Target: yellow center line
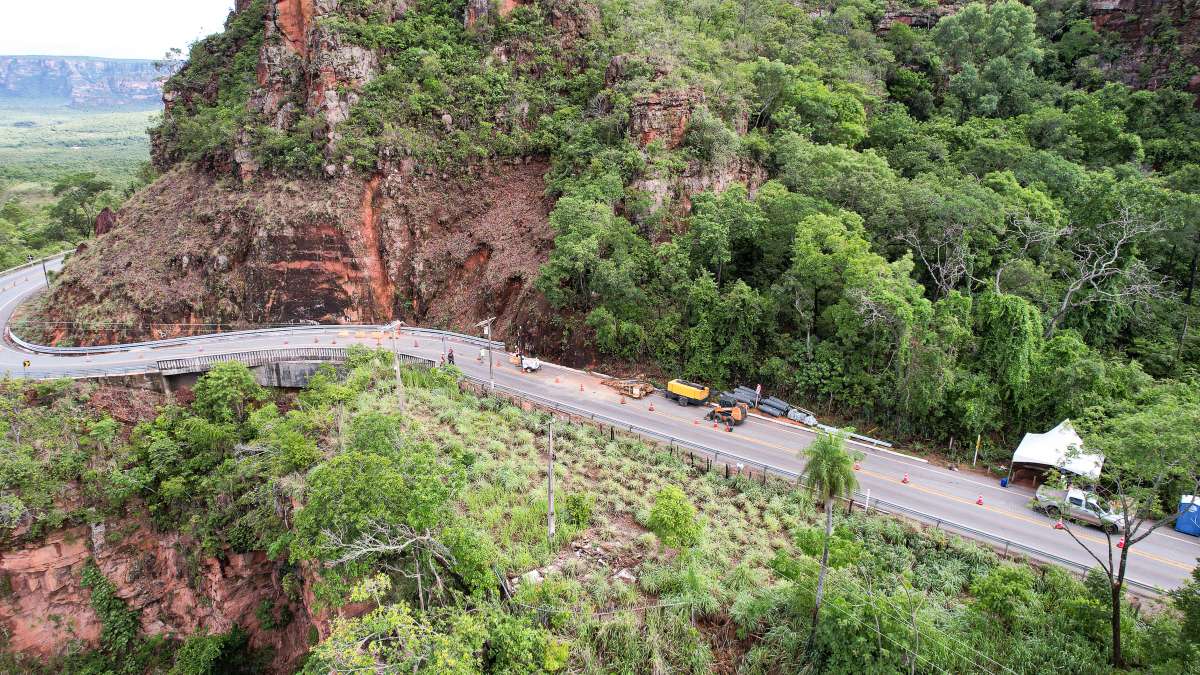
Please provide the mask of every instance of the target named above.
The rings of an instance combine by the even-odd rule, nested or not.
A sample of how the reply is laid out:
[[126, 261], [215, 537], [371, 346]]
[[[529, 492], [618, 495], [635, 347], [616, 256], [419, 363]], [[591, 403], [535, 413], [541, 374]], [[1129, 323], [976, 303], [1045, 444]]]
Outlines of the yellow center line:
[[[979, 507], [1012, 518], [1043, 527], [1053, 527], [1053, 525], [1024, 513], [1013, 512], [1007, 509], [990, 506], [985, 504]], [[966, 504], [976, 504], [973, 500], [946, 493], [936, 489], [921, 486], [910, 482], [908, 487], [925, 493]], [[1187, 571], [1191, 571], [1193, 567], [1177, 561], [1135, 549], [1131, 549], [1129, 554], [1140, 556]], [[1076, 535], [1079, 539], [1106, 546], [1109, 542], [1094, 535], [1076, 531]], [[859, 472], [884, 480], [889, 480], [888, 477], [864, 469]]]
[[[1053, 525], [1030, 515], [984, 504], [981, 508], [1041, 527], [1053, 527]], [[1143, 557], [1187, 571], [1191, 571], [1193, 567], [1183, 563], [1139, 550], [1131, 549], [1129, 554]], [[920, 486], [910, 482], [908, 487], [933, 495], [963, 503], [974, 505], [974, 500], [950, 494], [931, 488]], [[798, 452], [799, 448], [785, 446], [742, 434], [739, 439], [785, 452], [793, 456]], [[1087, 533], [1075, 532], [1078, 538], [1094, 543], [1107, 546], [1109, 541]], [[655, 413], [681, 421], [689, 422], [695, 418], [685, 417], [661, 410], [657, 404]], [[860, 473], [871, 476], [884, 481], [893, 480], [893, 478], [864, 469], [860, 469]], [[700, 410], [707, 411], [708, 407]], [[601, 393], [597, 389], [595, 393]]]

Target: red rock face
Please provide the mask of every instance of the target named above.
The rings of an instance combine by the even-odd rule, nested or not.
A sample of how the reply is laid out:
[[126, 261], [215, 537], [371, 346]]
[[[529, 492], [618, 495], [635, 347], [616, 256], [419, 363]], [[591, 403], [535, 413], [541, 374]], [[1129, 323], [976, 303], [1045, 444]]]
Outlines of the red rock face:
[[95, 220], [94, 229], [94, 233], [97, 237], [106, 234], [114, 229], [118, 223], [116, 215], [110, 208], [106, 207], [100, 213]]
[[[1120, 56], [1108, 66], [1125, 83], [1135, 87], [1153, 89], [1169, 85], [1171, 61], [1181, 58], [1200, 68], [1200, 13], [1194, 3], [1178, 0], [1089, 0], [1088, 7], [1096, 30], [1114, 32], [1126, 45]], [[1164, 25], [1178, 31], [1178, 56], [1165, 52], [1163, 47], [1156, 43], [1156, 36]], [[1200, 75], [1185, 83], [1187, 89], [1198, 96], [1196, 105], [1200, 106]]]
[[642, 147], [661, 139], [667, 149], [676, 149], [682, 145], [693, 109], [704, 101], [703, 91], [698, 89], [672, 91], [641, 97], [633, 102], [630, 124], [632, 133]]
[[[121, 227], [106, 236], [106, 244], [82, 252], [61, 276], [51, 305], [67, 308], [105, 304], [112, 320], [144, 325], [221, 323], [243, 327], [304, 320], [349, 323], [384, 323], [396, 319], [427, 325], [465, 329], [484, 318], [499, 316], [498, 333], [524, 324], [537, 296], [532, 286], [553, 244], [543, 178], [549, 166], [543, 160], [503, 164], [453, 180], [433, 173], [414, 175], [410, 164], [369, 179], [297, 181], [261, 179], [247, 189], [223, 187], [215, 179], [192, 170], [173, 172], [139, 195], [120, 213]], [[83, 333], [69, 336], [84, 342], [106, 341], [112, 336]], [[201, 331], [180, 326], [164, 337]], [[50, 337], [68, 338], [65, 331]]]
[[531, 4], [532, 0], [468, 0], [464, 21], [465, 26], [469, 29], [473, 28], [482, 20], [486, 20], [494, 7], [500, 17], [505, 17], [519, 6]]
[[930, 28], [943, 18], [955, 13], [961, 8], [963, 3], [953, 0], [949, 0], [929, 8], [890, 8], [884, 15], [877, 26], [877, 31], [886, 32], [894, 25], [899, 23], [918, 28]]
[[275, 0], [274, 24], [288, 43], [294, 50], [302, 55], [307, 56], [308, 52], [308, 38], [314, 15], [313, 0]]
[[[188, 557], [192, 545], [176, 536], [154, 533], [147, 524], [135, 521], [119, 521], [96, 527], [80, 527], [56, 532], [45, 539], [22, 548], [0, 552], [0, 570], [12, 591], [0, 604], [0, 622], [7, 636], [6, 650], [29, 655], [55, 656], [76, 638], [95, 647], [102, 627], [90, 604], [90, 592], [81, 585], [81, 574], [88, 558], [94, 559], [101, 572], [116, 586], [118, 595], [140, 616], [143, 633], [188, 635], [198, 631], [225, 632], [236, 624], [250, 632], [252, 646], [275, 650], [274, 671], [292, 673], [306, 651], [309, 627], [314, 625], [303, 599], [292, 600], [282, 591], [282, 568], [263, 553], [229, 554], [226, 560]], [[283, 628], [265, 630], [259, 623], [256, 610], [265, 600], [292, 611], [293, 621]], [[112, 541], [112, 533], [124, 533], [118, 541]]]

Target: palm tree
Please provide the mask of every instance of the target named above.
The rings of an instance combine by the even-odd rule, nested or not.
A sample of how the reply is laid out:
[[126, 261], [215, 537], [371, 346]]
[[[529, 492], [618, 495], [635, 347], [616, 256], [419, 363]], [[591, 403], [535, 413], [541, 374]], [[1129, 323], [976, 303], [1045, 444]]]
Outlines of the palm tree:
[[826, 528], [812, 618], [813, 629], [817, 624], [819, 611], [823, 600], [825, 580], [828, 566], [830, 541], [833, 529], [833, 504], [837, 497], [850, 497], [858, 486], [853, 467], [854, 457], [846, 450], [845, 443], [851, 430], [841, 430], [835, 433], [821, 434], [811, 446], [800, 453], [807, 461], [800, 479], [816, 497], [823, 501], [826, 518]]

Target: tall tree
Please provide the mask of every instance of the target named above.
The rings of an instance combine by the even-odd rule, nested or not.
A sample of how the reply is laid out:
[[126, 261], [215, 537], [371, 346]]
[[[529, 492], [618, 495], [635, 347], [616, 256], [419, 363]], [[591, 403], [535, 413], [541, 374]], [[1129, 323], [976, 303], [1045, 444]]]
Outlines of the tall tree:
[[45, 231], [46, 243], [84, 238], [89, 235], [96, 217], [100, 209], [98, 202], [101, 195], [112, 188], [112, 184], [99, 178], [92, 172], [70, 174], [61, 179], [53, 186], [53, 195], [60, 200], [49, 210], [54, 223]]
[[1045, 330], [1045, 337], [1051, 336], [1070, 311], [1089, 305], [1099, 303], [1124, 305], [1147, 299], [1166, 297], [1164, 279], [1153, 273], [1141, 260], [1130, 254], [1141, 238], [1163, 231], [1162, 222], [1149, 222], [1131, 209], [1125, 207], [1114, 219], [1083, 231], [1074, 243], [1071, 259], [1067, 266], [1067, 277], [1060, 297]]
[[843, 430], [836, 433], [827, 433], [818, 437], [815, 442], [801, 453], [807, 462], [800, 479], [815, 496], [823, 502], [826, 519], [825, 532], [811, 625], [815, 629], [824, 595], [824, 590], [829, 561], [830, 542], [833, 532], [833, 503], [839, 497], [849, 497], [858, 486], [853, 467], [854, 457], [846, 450], [846, 441], [850, 430]]
[[1098, 451], [1106, 455], [1103, 480], [1092, 489], [1111, 494], [1120, 521], [1117, 527], [1106, 531], [1107, 555], [1101, 556], [1085, 545], [1069, 523], [1064, 523], [1064, 529], [1098, 564], [1108, 579], [1110, 592], [1111, 664], [1123, 668], [1121, 604], [1130, 551], [1158, 529], [1175, 521], [1179, 515], [1179, 499], [1183, 494], [1200, 495], [1200, 391], [1194, 383], [1172, 382], [1145, 388], [1139, 395], [1123, 401], [1115, 411], [1093, 410], [1083, 426], [1085, 443], [1089, 451]]

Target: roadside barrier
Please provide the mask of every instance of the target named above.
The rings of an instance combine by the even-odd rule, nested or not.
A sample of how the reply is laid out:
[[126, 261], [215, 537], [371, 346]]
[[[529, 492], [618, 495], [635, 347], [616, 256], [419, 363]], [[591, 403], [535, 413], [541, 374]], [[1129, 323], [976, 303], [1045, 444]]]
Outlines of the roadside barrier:
[[[801, 487], [800, 475], [796, 472], [755, 461], [711, 446], [682, 439], [657, 431], [536, 395], [527, 393], [496, 383], [493, 390], [533, 404], [545, 409], [608, 426], [611, 432], [621, 431], [661, 444], [666, 443], [673, 456], [677, 451], [681, 459], [686, 455], [695, 467], [710, 471], [723, 464], [726, 478], [741, 475], [755, 480], [754, 473], [765, 483], [769, 475]], [[1065, 567], [1085, 576], [1092, 566], [1054, 554], [975, 528], [884, 500], [856, 491], [849, 500], [844, 500], [851, 512], [856, 505], [867, 510], [898, 517], [969, 538], [992, 548], [1004, 558], [1020, 556]], [[1126, 577], [1125, 582], [1130, 589], [1152, 597], [1162, 595], [1163, 589]], [[488, 380], [467, 375], [463, 378], [486, 392], [490, 385]]]

